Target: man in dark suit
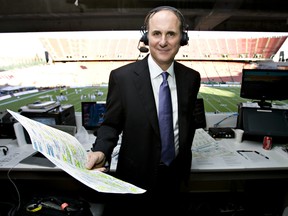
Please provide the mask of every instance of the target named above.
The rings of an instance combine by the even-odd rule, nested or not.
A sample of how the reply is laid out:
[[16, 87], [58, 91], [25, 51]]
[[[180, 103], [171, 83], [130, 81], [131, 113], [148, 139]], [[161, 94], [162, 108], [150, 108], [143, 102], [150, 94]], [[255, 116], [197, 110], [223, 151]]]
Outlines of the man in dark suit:
[[[149, 46], [150, 54], [145, 58], [112, 71], [109, 80], [109, 86], [106, 104], [106, 110], [104, 122], [98, 130], [96, 141], [92, 148], [92, 152], [88, 154], [87, 169], [97, 168], [103, 171], [103, 166], [105, 162], [110, 160], [112, 151], [117, 144], [119, 135], [122, 134], [122, 139], [115, 176], [123, 180], [147, 190], [144, 196], [150, 201], [149, 206], [159, 207], [160, 203], [153, 205], [154, 201], [164, 197], [169, 203], [159, 208], [159, 212], [162, 207], [168, 209], [166, 213], [171, 213], [170, 209], [175, 203], [176, 194], [180, 189], [180, 183], [189, 178], [192, 156], [191, 148], [195, 130], [193, 111], [200, 85], [200, 73], [173, 60], [178, 52], [180, 47], [188, 43], [187, 28], [182, 14], [175, 7], [163, 6], [152, 10], [147, 14], [144, 24], [142, 42]], [[169, 72], [168, 81], [171, 93], [173, 112], [173, 121], [175, 157], [169, 166], [162, 163], [161, 156], [161, 138], [158, 120], [159, 88], [162, 81], [162, 71]], [[132, 200], [138, 200], [134, 196]], [[139, 212], [134, 214], [139, 215]]]

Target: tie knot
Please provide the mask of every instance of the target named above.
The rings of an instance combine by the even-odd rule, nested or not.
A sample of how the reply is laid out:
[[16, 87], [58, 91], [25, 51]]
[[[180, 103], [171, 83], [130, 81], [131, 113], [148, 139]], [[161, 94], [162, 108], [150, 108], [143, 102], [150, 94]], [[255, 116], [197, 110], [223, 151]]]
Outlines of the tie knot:
[[161, 74], [163, 78], [163, 80], [165, 80], [166, 81], [169, 75], [169, 73], [167, 72], [162, 72], [162, 74]]

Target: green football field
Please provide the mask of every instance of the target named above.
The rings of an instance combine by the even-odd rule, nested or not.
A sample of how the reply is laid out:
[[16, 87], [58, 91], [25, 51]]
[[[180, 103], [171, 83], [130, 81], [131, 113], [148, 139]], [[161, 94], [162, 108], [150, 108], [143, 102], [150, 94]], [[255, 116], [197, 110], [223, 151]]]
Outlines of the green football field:
[[[105, 101], [107, 94], [107, 87], [87, 87], [85, 88], [79, 88], [57, 89], [49, 90], [36, 93], [23, 95], [18, 97], [13, 97], [9, 99], [3, 100], [0, 101], [0, 110], [4, 110], [9, 109], [13, 111], [17, 111], [23, 106], [39, 101], [47, 101], [52, 100], [56, 101], [58, 96], [62, 95], [62, 99], [60, 102], [62, 105], [67, 104], [73, 104], [74, 106], [75, 112], [81, 112], [81, 101]], [[240, 87], [208, 87], [202, 86], [199, 93], [198, 97], [204, 99], [205, 111], [208, 112], [237, 112], [238, 108], [237, 107], [238, 103], [250, 101], [240, 97]], [[288, 104], [288, 101], [275, 101], [275, 103], [282, 104]], [[103, 91], [103, 95], [98, 95], [99, 91], [101, 94]]]

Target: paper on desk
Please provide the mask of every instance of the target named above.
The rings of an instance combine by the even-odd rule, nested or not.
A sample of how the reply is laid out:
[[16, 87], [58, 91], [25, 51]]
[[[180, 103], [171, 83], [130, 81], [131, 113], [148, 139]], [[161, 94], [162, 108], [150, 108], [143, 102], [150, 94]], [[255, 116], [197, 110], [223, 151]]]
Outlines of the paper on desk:
[[243, 142], [241, 148], [244, 148], [244, 150], [238, 150], [235, 146], [232, 139], [223, 139], [220, 141], [214, 141], [204, 146], [199, 146], [192, 148], [193, 159], [192, 160], [192, 169], [199, 170], [221, 170], [246, 169], [250, 169], [265, 168], [274, 167], [278, 165], [276, 161], [270, 159], [264, 154], [255, 150], [251, 150], [250, 151], [251, 147], [244, 147]]
[[231, 151], [225, 147], [213, 138], [203, 129], [199, 127], [195, 132], [192, 148], [192, 155], [193, 153], [192, 162], [192, 169], [196, 170], [205, 169], [220, 169], [225, 168], [229, 169], [243, 166], [242, 163], [241, 158], [237, 155], [235, 151]]
[[30, 136], [33, 148], [41, 153], [57, 166], [69, 174], [73, 177], [91, 188], [100, 192], [115, 193], [131, 193], [135, 194], [144, 193], [145, 190], [104, 173], [96, 170], [86, 170], [85, 165], [87, 158], [87, 152], [77, 139], [69, 134], [25, 117], [15, 112], [8, 110], [11, 115], [22, 124], [22, 125], [27, 131]]
[[234, 152], [229, 150], [224, 147], [219, 145], [219, 143], [215, 141], [209, 145], [206, 146], [201, 148], [202, 147], [196, 148], [192, 148], [193, 159], [192, 160], [192, 168], [198, 169], [201, 167], [202, 169], [209, 168], [215, 169], [224, 167], [228, 169], [233, 167], [234, 168], [243, 166], [241, 158]]
[[18, 144], [13, 144], [4, 145], [9, 148], [9, 154], [5, 155], [5, 157], [1, 157], [0, 155], [0, 168], [12, 168], [16, 166], [19, 162], [28, 157], [35, 152], [32, 151], [31, 153], [31, 146], [29, 145], [23, 146], [21, 149], [14, 146]]

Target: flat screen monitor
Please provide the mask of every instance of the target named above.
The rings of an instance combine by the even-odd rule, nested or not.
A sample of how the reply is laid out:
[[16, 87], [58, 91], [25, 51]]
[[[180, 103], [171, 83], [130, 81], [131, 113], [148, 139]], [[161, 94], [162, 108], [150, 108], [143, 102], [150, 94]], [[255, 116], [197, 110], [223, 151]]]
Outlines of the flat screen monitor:
[[240, 97], [264, 102], [267, 100], [269, 101], [282, 100], [288, 100], [288, 70], [266, 69], [242, 69], [242, 81], [240, 93]]
[[106, 110], [106, 106], [105, 102], [81, 102], [82, 120], [82, 125], [85, 129], [90, 130], [94, 130], [98, 128], [102, 124]]
[[275, 140], [279, 142], [286, 141], [288, 140], [288, 110], [274, 109], [264, 109], [248, 108], [244, 108], [242, 111], [244, 138], [249, 139], [256, 139], [263, 140], [264, 136], [271, 136]]

